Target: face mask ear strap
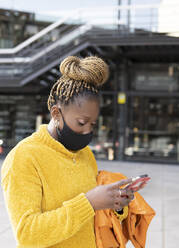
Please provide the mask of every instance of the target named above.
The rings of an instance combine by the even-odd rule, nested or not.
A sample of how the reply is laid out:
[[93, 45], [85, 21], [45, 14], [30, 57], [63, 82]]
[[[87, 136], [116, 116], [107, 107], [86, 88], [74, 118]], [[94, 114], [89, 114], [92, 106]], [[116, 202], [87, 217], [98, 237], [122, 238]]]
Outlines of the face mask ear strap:
[[64, 123], [65, 121], [64, 120], [64, 116], [63, 116], [61, 108], [58, 108], [60, 113], [61, 113], [61, 114], [63, 121]]
[[[59, 120], [55, 120], [55, 126], [58, 130], [59, 128]], [[64, 123], [65, 123], [64, 118], [62, 113], [61, 108], [58, 108], [61, 115]]]
[[58, 128], [59, 122], [58, 120], [55, 120], [55, 127]]

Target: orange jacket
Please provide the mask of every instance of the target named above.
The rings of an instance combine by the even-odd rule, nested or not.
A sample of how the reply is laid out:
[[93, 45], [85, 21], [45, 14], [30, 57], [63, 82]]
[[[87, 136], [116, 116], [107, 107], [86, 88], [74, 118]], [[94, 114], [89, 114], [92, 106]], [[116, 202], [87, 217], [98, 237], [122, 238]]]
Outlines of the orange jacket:
[[[109, 209], [103, 210], [97, 210], [95, 216], [95, 223], [96, 243], [98, 248], [125, 248], [128, 240], [131, 240], [135, 248], [145, 248], [146, 236], [147, 230], [150, 223], [156, 212], [148, 205], [140, 194], [136, 192], [134, 200], [129, 204], [129, 210], [127, 218], [120, 223], [119, 219], [118, 219], [113, 210]], [[100, 171], [97, 177], [97, 181], [98, 185], [108, 184], [116, 181], [127, 178], [125, 176], [119, 173], [115, 173], [106, 171]]]

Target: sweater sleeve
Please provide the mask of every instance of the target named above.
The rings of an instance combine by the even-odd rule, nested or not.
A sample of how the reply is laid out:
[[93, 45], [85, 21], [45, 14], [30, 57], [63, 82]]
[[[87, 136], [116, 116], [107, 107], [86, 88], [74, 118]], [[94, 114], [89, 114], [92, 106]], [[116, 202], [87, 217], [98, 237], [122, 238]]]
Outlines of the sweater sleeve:
[[18, 245], [19, 244], [24, 247], [39, 248], [48, 247], [56, 244], [68, 239], [77, 233], [82, 227], [86, 223], [92, 218], [94, 217], [95, 212], [83, 192], [72, 199], [64, 202], [62, 206], [54, 210], [42, 212], [41, 207], [42, 197], [43, 191], [41, 182], [36, 169], [32, 164], [32, 160], [25, 158], [22, 153], [22, 156], [16, 156], [7, 158], [3, 165], [2, 174], [2, 185], [7, 208]]

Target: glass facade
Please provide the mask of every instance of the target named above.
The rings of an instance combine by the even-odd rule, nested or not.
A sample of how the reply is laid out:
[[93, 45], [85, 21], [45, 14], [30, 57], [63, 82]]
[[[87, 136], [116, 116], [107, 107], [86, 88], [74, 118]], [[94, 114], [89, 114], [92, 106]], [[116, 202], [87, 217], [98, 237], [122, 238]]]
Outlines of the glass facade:
[[161, 161], [179, 162], [179, 87], [179, 68], [177, 64], [136, 64], [129, 68], [128, 100], [127, 121], [125, 136], [125, 149], [124, 151], [126, 159], [134, 160]]
[[[157, 162], [170, 162], [179, 163], [179, 66], [176, 64], [123, 64], [113, 70], [108, 83], [104, 85], [100, 97], [100, 113], [94, 133], [94, 137], [90, 145], [97, 159], [114, 160], [125, 160]], [[12, 96], [4, 95], [0, 95], [0, 147], [11, 149], [18, 142], [36, 130], [39, 124], [46, 123], [51, 119], [46, 104], [48, 95], [41, 96], [41, 95], [30, 96], [16, 95]]]
[[90, 147], [94, 153], [97, 159], [101, 159], [114, 160], [115, 156], [116, 148], [118, 145], [116, 134], [117, 129], [116, 128], [116, 119], [115, 102], [115, 98], [114, 94], [102, 94], [100, 98], [100, 113], [95, 131], [94, 132], [94, 137], [92, 142], [90, 145]]
[[40, 96], [10, 95], [12, 96], [6, 95], [0, 95], [0, 145], [3, 149], [5, 153], [9, 150], [21, 140], [29, 135], [36, 130], [38, 123], [39, 116], [41, 116], [42, 121], [44, 121], [47, 114], [46, 109], [46, 95], [44, 98]]
[[170, 162], [179, 163], [179, 68], [177, 64], [144, 64], [135, 64], [128, 66], [120, 66], [116, 81], [109, 84], [114, 86], [109, 89], [104, 87], [105, 93], [101, 97], [101, 112], [95, 134], [95, 138], [91, 147], [98, 159], [107, 159], [111, 160], [116, 159], [125, 160], [163, 162]]
[[158, 97], [140, 96], [130, 97], [128, 119], [129, 117], [129, 125], [127, 128], [127, 144], [125, 149], [125, 153], [126, 157], [134, 159], [146, 159], [152, 161], [162, 161], [164, 160], [173, 162], [178, 161], [179, 163], [179, 98]]

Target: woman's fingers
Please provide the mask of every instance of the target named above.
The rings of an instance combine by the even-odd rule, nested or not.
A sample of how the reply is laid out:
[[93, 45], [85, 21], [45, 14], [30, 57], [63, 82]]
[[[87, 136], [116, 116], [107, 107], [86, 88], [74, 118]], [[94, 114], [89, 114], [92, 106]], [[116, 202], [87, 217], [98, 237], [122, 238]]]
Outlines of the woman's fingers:
[[131, 200], [130, 198], [123, 197], [121, 201], [120, 200], [120, 205], [122, 208], [129, 205], [129, 204]]
[[118, 188], [119, 188], [124, 185], [128, 184], [132, 182], [132, 178], [128, 178], [130, 179], [124, 179], [117, 182], [117, 184]]
[[147, 184], [148, 183], [144, 182], [142, 183], [138, 186], [132, 188], [134, 193], [135, 192], [136, 192], [145, 187]]
[[121, 186], [128, 184], [132, 182], [132, 178], [128, 178], [130, 179], [124, 179], [111, 184], [110, 185], [112, 189], [120, 189]]
[[120, 195], [118, 195], [118, 197], [116, 199], [115, 205], [115, 209], [119, 209], [129, 205], [129, 203], [134, 199], [134, 195], [131, 191], [129, 194], [124, 196]]
[[128, 197], [129, 201], [132, 201], [134, 198], [134, 194], [132, 194]]

